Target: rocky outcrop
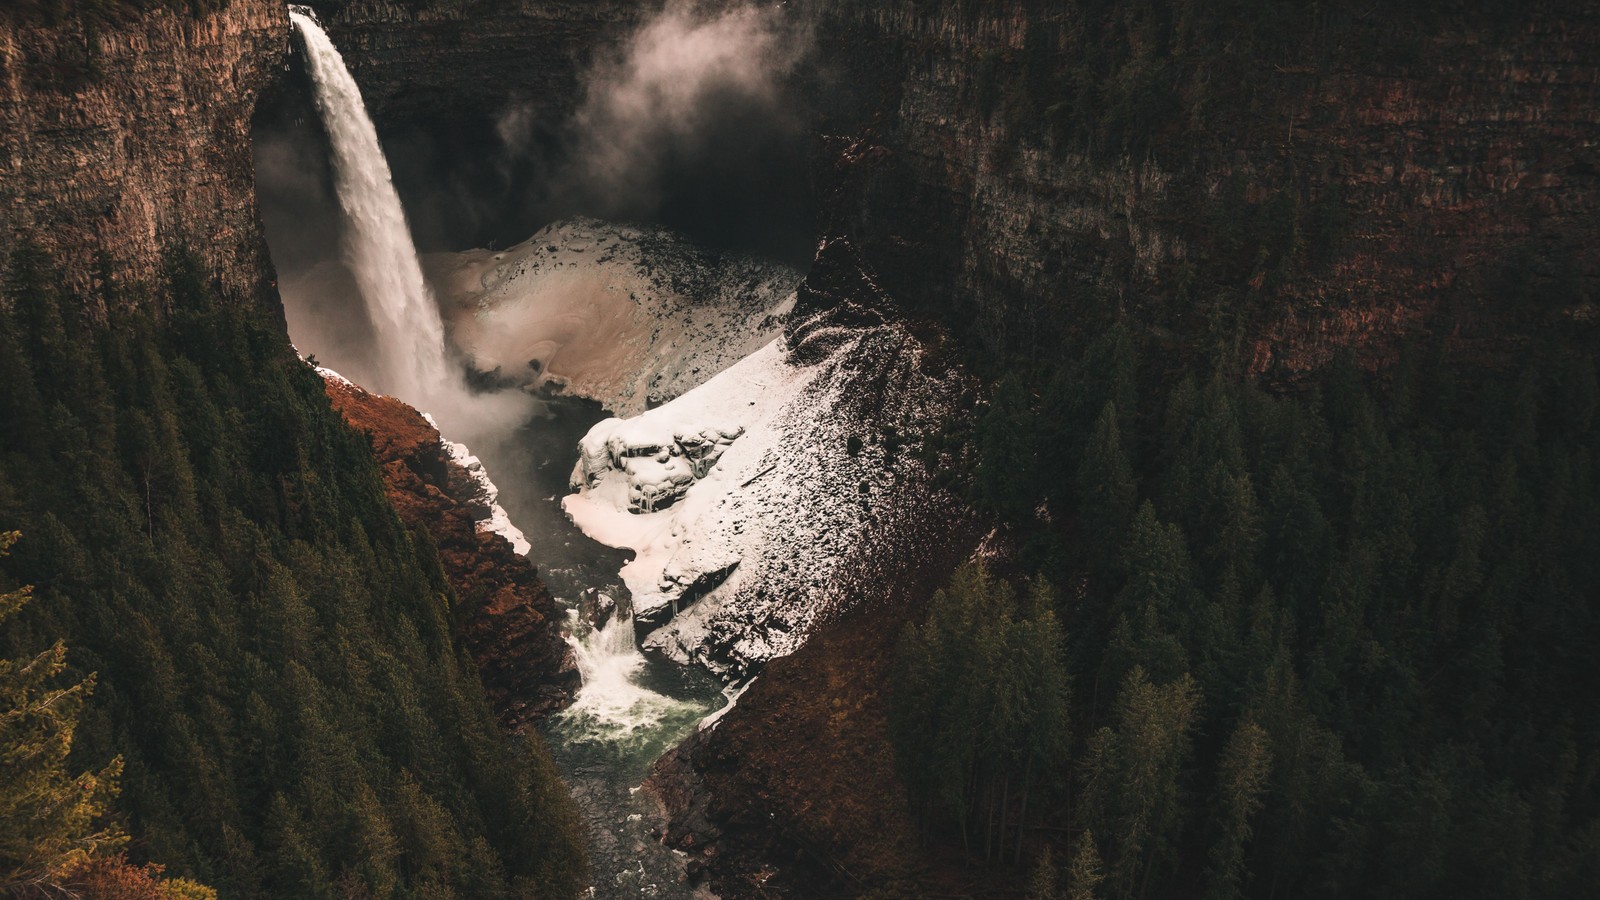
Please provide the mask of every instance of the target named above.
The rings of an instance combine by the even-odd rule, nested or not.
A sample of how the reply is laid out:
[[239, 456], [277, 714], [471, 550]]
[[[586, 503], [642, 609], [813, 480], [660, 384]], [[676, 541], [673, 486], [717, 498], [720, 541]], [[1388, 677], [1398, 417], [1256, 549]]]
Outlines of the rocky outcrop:
[[[1346, 10], [1337, 2], [1323, 22], [1340, 29], [1337, 42], [1311, 29], [1280, 37], [1306, 45], [1284, 62], [1256, 55], [1235, 32], [1227, 59], [1187, 51], [1141, 70], [1109, 10], [1089, 4], [813, 0], [820, 69], [833, 94], [820, 127], [830, 148], [817, 167], [830, 232], [851, 235], [895, 297], [914, 311], [972, 327], [970, 337], [989, 352], [1054, 353], [1063, 337], [1124, 315], [1177, 346], [1208, 328], [1208, 306], [1241, 319], [1250, 370], [1289, 379], [1349, 347], [1374, 366], [1388, 358], [1397, 336], [1437, 327], [1485, 348], [1537, 325], [1586, 318], [1600, 278], [1600, 19], [1581, 4], [1534, 3], [1509, 14], [1477, 13], [1431, 17], [1404, 7]], [[1102, 121], [1149, 113], [1138, 149], [1128, 155], [1082, 138]], [[1145, 71], [1162, 73], [1148, 94], [1116, 94]], [[1106, 71], [1083, 68], [1086, 60], [1108, 60]], [[1194, 73], [1216, 72], [1208, 86]]]
[[580, 681], [571, 650], [559, 634], [562, 615], [532, 565], [497, 527], [492, 485], [467, 465], [420, 413], [394, 398], [370, 393], [337, 376], [325, 375], [327, 395], [351, 426], [369, 435], [391, 503], [409, 527], [426, 529], [436, 547], [447, 578], [456, 595], [455, 632], [477, 664], [488, 697], [503, 725], [514, 730], [568, 704]]
[[289, 27], [285, 5], [275, 0], [234, 0], [219, 11], [201, 16], [160, 8], [128, 16], [121, 24], [88, 26], [76, 16], [55, 27], [0, 11], [0, 254], [7, 255], [20, 239], [32, 240], [65, 266], [75, 287], [90, 288], [106, 271], [113, 282], [85, 296], [135, 298], [160, 275], [164, 253], [181, 247], [198, 254], [217, 280], [234, 295], [273, 303], [270, 269], [256, 207], [249, 126], [258, 93], [269, 83], [288, 47]]
[[659, 760], [645, 786], [661, 801], [668, 821], [660, 839], [686, 855], [689, 877], [724, 897], [853, 897], [879, 890], [886, 896], [965, 896], [972, 888], [959, 870], [925, 852], [888, 741], [888, 680], [902, 624], [914, 617], [948, 571], [977, 545], [980, 533], [973, 518], [957, 516], [919, 534], [924, 544], [915, 555], [887, 553], [857, 556], [842, 577], [862, 603], [818, 629], [809, 642], [792, 655], [771, 662], [714, 726], [703, 728]]

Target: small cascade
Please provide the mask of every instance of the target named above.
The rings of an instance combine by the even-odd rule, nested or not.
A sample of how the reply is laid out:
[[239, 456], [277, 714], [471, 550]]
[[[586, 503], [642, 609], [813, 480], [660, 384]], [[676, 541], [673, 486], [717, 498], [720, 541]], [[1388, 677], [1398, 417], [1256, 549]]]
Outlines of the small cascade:
[[567, 641], [573, 648], [583, 683], [573, 705], [562, 714], [584, 739], [621, 742], [668, 719], [699, 716], [698, 707], [641, 686], [639, 677], [647, 662], [637, 646], [632, 611], [627, 603], [618, 604], [609, 619], [594, 624], [577, 610], [572, 611], [573, 625]]
[[290, 19], [303, 40], [307, 67], [314, 86], [314, 99], [330, 141], [337, 200], [344, 217], [344, 254], [376, 332], [380, 383], [366, 386], [416, 404], [424, 404], [448, 383], [450, 375], [444, 348], [444, 331], [438, 308], [424, 277], [390, 170], [357, 85], [337, 49], [307, 7], [290, 6]]

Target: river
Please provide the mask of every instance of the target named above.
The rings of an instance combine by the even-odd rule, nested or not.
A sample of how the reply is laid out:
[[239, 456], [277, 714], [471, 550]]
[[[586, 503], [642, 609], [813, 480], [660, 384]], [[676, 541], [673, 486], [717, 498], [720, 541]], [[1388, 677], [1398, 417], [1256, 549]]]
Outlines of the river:
[[631, 618], [621, 618], [602, 630], [592, 630], [575, 613], [582, 593], [593, 589], [626, 602], [617, 572], [630, 554], [596, 543], [572, 525], [559, 505], [576, 459], [577, 441], [605, 413], [597, 403], [562, 398], [549, 401], [547, 410], [495, 447], [474, 448], [501, 490], [501, 504], [532, 545], [529, 554], [552, 593], [570, 613], [585, 684], [572, 708], [548, 719], [543, 729], [550, 750], [586, 821], [597, 898], [703, 898], [711, 895], [683, 884], [683, 861], [650, 833], [662, 824], [655, 802], [638, 788], [656, 759], [690, 733], [702, 718], [727, 703], [719, 683], [701, 669], [679, 666], [655, 654], [641, 654], [633, 644]]

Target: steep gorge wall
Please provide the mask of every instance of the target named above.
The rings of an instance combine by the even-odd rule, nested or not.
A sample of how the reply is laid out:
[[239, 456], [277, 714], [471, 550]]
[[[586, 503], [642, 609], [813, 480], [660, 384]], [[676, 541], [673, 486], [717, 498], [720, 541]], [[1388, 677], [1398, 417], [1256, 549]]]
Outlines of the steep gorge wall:
[[333, 405], [349, 425], [368, 436], [390, 502], [408, 527], [428, 532], [457, 600], [454, 632], [476, 662], [486, 692], [501, 724], [508, 729], [521, 728], [568, 704], [580, 681], [572, 653], [559, 633], [562, 614], [532, 565], [504, 536], [478, 527], [485, 515], [480, 485], [443, 447], [439, 433], [420, 413], [395, 398], [370, 393], [340, 378], [325, 376], [326, 391]]
[[87, 26], [77, 18], [55, 27], [0, 13], [0, 254], [7, 255], [20, 239], [29, 238], [64, 265], [77, 288], [95, 283], [100, 250], [106, 253], [115, 284], [97, 296], [128, 295], [159, 277], [164, 253], [182, 244], [196, 253], [229, 293], [265, 300], [271, 272], [256, 208], [249, 125], [258, 95], [275, 76], [288, 49], [289, 27], [285, 5], [275, 0], [233, 0], [223, 10], [199, 17], [162, 8], [144, 13], [122, 25]]
[[[1440, 326], [1487, 347], [1531, 324], [1588, 319], [1600, 269], [1596, 213], [1600, 211], [1600, 17], [1580, 4], [1536, 4], [1508, 16], [1441, 15], [1429, 20], [1393, 10], [1328, 26], [1338, 45], [1299, 65], [1258, 57], [1227, 39], [1186, 49], [1133, 48], [1124, 59], [1091, 44], [1122, 27], [1095, 4], [813, 1], [821, 69], [838, 96], [821, 126], [831, 148], [817, 168], [830, 231], [852, 235], [899, 301], [976, 329], [977, 342], [989, 351], [1049, 356], [1065, 336], [1128, 311], [1155, 334], [1191, 338], [1206, 326], [1204, 310], [1215, 302], [1243, 321], [1245, 360], [1254, 373], [1290, 378], [1351, 346], [1371, 365], [1386, 360], [1397, 335]], [[1149, 142], [1128, 154], [1080, 137], [1098, 120], [1141, 115], [1140, 101], [1153, 108]], [[1540, 296], [1526, 304], [1507, 298], [1509, 280]], [[1122, 83], [1147, 76], [1157, 79], [1143, 96]], [[1116, 65], [1098, 71], [1083, 61], [1097, 55]]]
[[351, 67], [371, 112], [381, 127], [413, 122], [497, 117], [513, 106], [524, 106], [533, 121], [553, 122], [565, 117], [579, 99], [578, 76], [595, 48], [624, 36], [644, 6], [636, 0], [437, 0], [419, 4], [403, 0], [311, 0]]
[[[1157, 3], [1139, 17], [1093, 3], [807, 0], [794, 7], [814, 25], [810, 99], [818, 150], [815, 184], [826, 234], [848, 236], [906, 310], [955, 323], [987, 352], [1050, 357], [1072, 336], [1128, 314], [1151, 335], [1184, 350], [1222, 317], [1239, 320], [1244, 362], [1254, 373], [1290, 380], [1349, 346], [1370, 366], [1390, 359], [1397, 336], [1449, 330], [1461, 346], [1486, 358], [1529, 326], [1589, 320], [1600, 275], [1600, 13], [1580, 3], [1540, 2], [1500, 13], [1458, 11], [1446, 0], [1422, 5], [1437, 11], [1373, 10], [1336, 2], [1319, 18], [1253, 25], [1263, 12], [1239, 3], [1237, 23], [1216, 10]], [[383, 129], [496, 123], [510, 110], [550, 138], [579, 101], [583, 67], [654, 7], [636, 2], [324, 0], [315, 4], [341, 45]], [[1106, 122], [1149, 139], [1121, 143], [1102, 133]], [[1283, 44], [1266, 51], [1261, 36], [1281, 34]]]

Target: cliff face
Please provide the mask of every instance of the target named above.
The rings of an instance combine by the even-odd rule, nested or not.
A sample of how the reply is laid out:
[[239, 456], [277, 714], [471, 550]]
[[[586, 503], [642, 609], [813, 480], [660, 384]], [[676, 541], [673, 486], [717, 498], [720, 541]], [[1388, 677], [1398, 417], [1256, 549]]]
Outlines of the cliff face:
[[[1316, 59], [1259, 55], [1219, 39], [1208, 55], [1172, 45], [1145, 53], [1093, 3], [808, 0], [798, 6], [814, 21], [816, 186], [826, 236], [849, 238], [882, 288], [859, 298], [869, 308], [891, 301], [913, 317], [942, 318], [988, 354], [1053, 356], [1070, 337], [1126, 315], [1144, 335], [1186, 353], [1221, 324], [1252, 373], [1288, 382], [1350, 348], [1370, 367], [1389, 362], [1401, 336], [1440, 332], [1487, 361], [1530, 328], [1590, 320], [1600, 266], [1600, 24], [1591, 10], [1530, 9], [1516, 21], [1355, 11]], [[882, 681], [892, 638], [951, 565], [878, 559], [881, 568], [855, 582], [861, 596], [878, 598], [887, 584], [900, 592], [827, 627], [793, 656], [774, 661], [731, 713], [664, 760], [653, 783], [673, 819], [666, 836], [727, 896], [781, 893], [787, 882], [894, 883], [920, 866], [884, 741]], [[520, 101], [553, 128], [572, 106], [583, 61], [635, 19], [632, 4], [480, 4], [460, 0], [417, 10], [398, 4], [353, 2], [325, 14], [382, 124], [492, 117]], [[930, 549], [930, 558], [954, 565], [973, 541], [955, 522], [948, 547]], [[1151, 138], [1139, 145], [1109, 141], [1102, 122]], [[820, 270], [808, 282], [820, 290], [830, 273]], [[1108, 61], [1103, 43], [1129, 54]]]
[[[1061, 335], [1126, 312], [1159, 334], [1189, 337], [1200, 331], [1213, 298], [1242, 321], [1248, 367], [1258, 374], [1291, 378], [1349, 346], [1372, 365], [1387, 359], [1395, 336], [1439, 326], [1486, 347], [1529, 326], [1529, 307], [1508, 296], [1507, 282], [1535, 285], [1534, 321], [1587, 317], [1600, 266], [1595, 244], [1600, 195], [1600, 26], [1593, 11], [1527, 10], [1507, 23], [1469, 14], [1426, 20], [1397, 11], [1339, 26], [1338, 46], [1300, 65], [1250, 58], [1242, 37], [1212, 52], [1134, 46], [1106, 72], [1083, 62], [1109, 58], [1094, 39], [1123, 38], [1105, 12], [1017, 1], [990, 4], [814, 1], [821, 68], [839, 93], [822, 128], [832, 147], [817, 169], [832, 232], [850, 234], [902, 303], [974, 326], [983, 348], [1008, 353], [1052, 352]], [[1120, 117], [1151, 133], [1149, 144], [1127, 153], [1072, 132]], [[1142, 95], [1125, 84], [1146, 76], [1154, 86]], [[1175, 27], [1149, 31], [1161, 40], [1180, 41]]]
[[272, 273], [256, 210], [249, 124], [258, 94], [271, 80], [288, 46], [289, 27], [285, 5], [275, 0], [233, 0], [224, 10], [198, 18], [164, 9], [147, 12], [123, 26], [88, 28], [75, 20], [55, 27], [0, 17], [0, 253], [8, 254], [19, 239], [30, 238], [65, 266], [78, 288], [94, 283], [99, 251], [106, 251], [115, 280], [114, 291], [126, 295], [159, 277], [164, 252], [180, 244], [197, 253], [229, 293], [263, 300]]
[[369, 435], [390, 501], [408, 527], [425, 529], [435, 544], [447, 578], [456, 594], [455, 632], [477, 664], [488, 697], [503, 726], [513, 730], [566, 705], [580, 682], [571, 651], [558, 633], [562, 616], [533, 566], [504, 536], [477, 527], [484, 515], [472, 476], [445, 450], [438, 432], [415, 410], [395, 398], [372, 394], [344, 380], [330, 377], [325, 380], [328, 397], [352, 427]]
[[[1350, 347], [1371, 366], [1390, 359], [1396, 336], [1446, 330], [1464, 347], [1492, 359], [1497, 348], [1530, 326], [1591, 317], [1589, 299], [1600, 281], [1596, 218], [1600, 205], [1600, 15], [1576, 3], [1535, 3], [1513, 14], [1382, 12], [1334, 3], [1323, 17], [1279, 29], [1301, 43], [1269, 53], [1212, 12], [1192, 26], [1164, 6], [1151, 15], [1173, 20], [1141, 31], [1092, 3], [807, 0], [796, 8], [814, 24], [810, 98], [818, 147], [815, 186], [827, 235], [849, 237], [903, 307], [956, 324], [988, 352], [1052, 354], [1066, 337], [1122, 315], [1181, 348], [1216, 324], [1218, 310], [1239, 321], [1244, 361], [1257, 374], [1290, 380]], [[382, 128], [483, 132], [514, 112], [516, 126], [550, 138], [579, 100], [579, 77], [589, 59], [640, 20], [642, 5], [624, 0], [599, 3], [357, 0], [316, 4], [350, 63]], [[1149, 141], [1122, 144], [1093, 127], [1107, 122]]]
[[353, 70], [373, 117], [382, 125], [498, 116], [518, 104], [533, 121], [559, 122], [579, 99], [578, 76], [592, 52], [606, 42], [620, 38], [637, 19], [642, 5], [632, 0], [511, 0], [440, 0], [423, 4], [393, 0], [312, 1], [313, 5]]

